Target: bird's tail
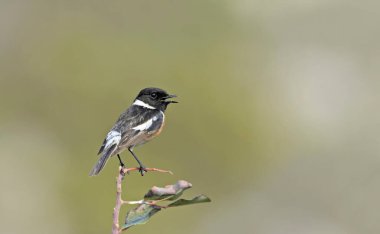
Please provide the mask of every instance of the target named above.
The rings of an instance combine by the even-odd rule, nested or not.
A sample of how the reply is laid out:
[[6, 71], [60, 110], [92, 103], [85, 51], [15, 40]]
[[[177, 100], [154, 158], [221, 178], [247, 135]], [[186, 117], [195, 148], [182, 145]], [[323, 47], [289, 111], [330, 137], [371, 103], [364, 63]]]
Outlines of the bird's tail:
[[103, 152], [102, 156], [100, 157], [98, 161], [89, 174], [89, 176], [94, 176], [98, 174], [103, 169], [107, 162], [110, 156], [111, 156], [117, 145], [115, 145], [117, 144], [113, 145]]

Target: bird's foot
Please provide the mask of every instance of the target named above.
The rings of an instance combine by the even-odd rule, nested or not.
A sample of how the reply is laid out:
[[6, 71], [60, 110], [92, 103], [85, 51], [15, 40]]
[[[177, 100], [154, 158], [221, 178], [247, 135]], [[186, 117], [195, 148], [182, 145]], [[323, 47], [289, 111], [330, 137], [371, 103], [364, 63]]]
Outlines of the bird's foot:
[[127, 169], [127, 168], [125, 164], [120, 164], [120, 175], [121, 173], [124, 177], [127, 173], [129, 176], [130, 172], [130, 171], [125, 169]]
[[142, 165], [140, 165], [139, 170], [139, 171], [142, 177], [143, 175], [144, 177], [144, 175], [147, 171], [146, 167]]

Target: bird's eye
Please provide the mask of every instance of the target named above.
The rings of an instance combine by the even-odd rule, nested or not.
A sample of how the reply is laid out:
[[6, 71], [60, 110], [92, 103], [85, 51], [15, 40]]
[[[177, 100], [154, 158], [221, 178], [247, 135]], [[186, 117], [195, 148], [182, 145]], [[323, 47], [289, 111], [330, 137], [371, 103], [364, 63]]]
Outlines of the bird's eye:
[[157, 97], [157, 93], [152, 93], [151, 96], [152, 98], [156, 99]]

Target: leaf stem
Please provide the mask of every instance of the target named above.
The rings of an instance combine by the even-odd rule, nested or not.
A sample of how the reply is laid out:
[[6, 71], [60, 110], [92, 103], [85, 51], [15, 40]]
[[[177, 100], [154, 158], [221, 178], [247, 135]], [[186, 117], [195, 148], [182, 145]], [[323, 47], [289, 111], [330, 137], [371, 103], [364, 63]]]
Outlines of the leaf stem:
[[143, 204], [146, 202], [144, 200], [141, 200], [137, 201], [122, 201], [123, 204], [133, 205], [138, 204]]

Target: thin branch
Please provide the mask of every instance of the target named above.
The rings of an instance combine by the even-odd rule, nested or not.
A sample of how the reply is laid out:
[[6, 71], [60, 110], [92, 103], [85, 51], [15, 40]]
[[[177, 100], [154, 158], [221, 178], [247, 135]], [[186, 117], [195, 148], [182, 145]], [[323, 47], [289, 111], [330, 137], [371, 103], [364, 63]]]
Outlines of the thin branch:
[[[113, 219], [112, 234], [120, 234], [122, 231], [119, 224], [119, 217], [120, 209], [123, 204], [141, 204], [145, 202], [144, 200], [136, 201], [123, 201], [121, 197], [122, 189], [122, 181], [127, 173], [128, 175], [130, 171], [138, 171], [141, 169], [137, 167], [133, 168], [127, 168], [119, 167], [119, 171], [118, 176], [116, 179], [116, 204], [114, 208], [113, 217]], [[168, 173], [172, 175], [174, 174], [171, 171], [154, 168], [145, 168], [146, 171], [154, 171], [164, 173]]]
[[[164, 173], [168, 173], [172, 175], [174, 174], [171, 171], [167, 170], [160, 169], [156, 168], [145, 168], [146, 171], [154, 171]], [[119, 170], [121, 171], [125, 174], [129, 174], [130, 171], [139, 171], [140, 169], [139, 167], [136, 167], [132, 168], [123, 168]]]
[[121, 230], [119, 226], [119, 214], [122, 203], [121, 195], [122, 191], [122, 181], [124, 177], [125, 174], [121, 173], [121, 167], [120, 167], [118, 176], [116, 179], [116, 188], [117, 186], [116, 195], [116, 204], [114, 208], [113, 217], [113, 221], [112, 234], [117, 234], [121, 233]]

